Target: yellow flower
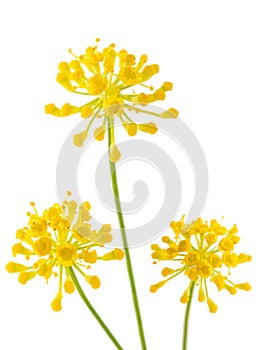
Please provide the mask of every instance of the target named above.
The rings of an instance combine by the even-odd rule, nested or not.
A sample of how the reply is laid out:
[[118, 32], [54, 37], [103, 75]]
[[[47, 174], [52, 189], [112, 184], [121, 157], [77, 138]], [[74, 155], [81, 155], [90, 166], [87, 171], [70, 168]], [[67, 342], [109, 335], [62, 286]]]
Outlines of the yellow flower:
[[[143, 124], [137, 124], [128, 116], [128, 112], [142, 113], [163, 118], [178, 118], [178, 111], [172, 108], [162, 113], [155, 113], [144, 108], [149, 104], [159, 100], [164, 100], [168, 91], [172, 90], [173, 86], [172, 82], [164, 82], [156, 91], [152, 86], [148, 86], [144, 83], [150, 79], [159, 72], [159, 66], [156, 64], [147, 65], [147, 56], [143, 55], [137, 60], [133, 54], [129, 54], [126, 50], [117, 51], [114, 44], [112, 44], [100, 51], [97, 46], [87, 48], [84, 54], [78, 56], [69, 51], [73, 55], [73, 59], [69, 63], [65, 62], [61, 62], [58, 67], [59, 71], [56, 80], [68, 91], [90, 97], [89, 101], [79, 107], [74, 106], [68, 103], [59, 108], [52, 103], [45, 106], [45, 113], [60, 117], [65, 117], [73, 114], [80, 113], [81, 117], [90, 119], [86, 129], [82, 132], [74, 136], [74, 142], [76, 146], [82, 146], [88, 134], [88, 132], [95, 118], [103, 118], [102, 126], [96, 130], [94, 134], [96, 140], [103, 140], [108, 118], [119, 118], [124, 128], [127, 132], [129, 136], [134, 136], [138, 130], [153, 134], [157, 131], [156, 124], [148, 122]], [[136, 92], [137, 86], [150, 90], [146, 93], [140, 91]]]
[[56, 251], [56, 256], [58, 263], [64, 266], [73, 266], [77, 258], [77, 247], [73, 244], [68, 243], [64, 243], [57, 246]]
[[[162, 248], [157, 244], [153, 244], [151, 247], [153, 251], [152, 258], [158, 261], [172, 261], [173, 264], [179, 264], [176, 268], [165, 267], [162, 271], [162, 276], [166, 277], [171, 276], [150, 287], [150, 291], [155, 292], [169, 281], [183, 272], [189, 278], [189, 285], [180, 299], [183, 304], [189, 301], [190, 290], [193, 281], [198, 287], [198, 299], [201, 303], [206, 300], [210, 312], [215, 313], [217, 310], [217, 305], [209, 298], [207, 281], [213, 282], [219, 290], [227, 290], [230, 294], [235, 295], [238, 289], [249, 291], [252, 287], [247, 283], [234, 284], [228, 277], [231, 268], [235, 268], [239, 264], [251, 261], [251, 256], [241, 253], [238, 256], [234, 251], [234, 247], [239, 241], [238, 231], [235, 225], [229, 230], [214, 219], [210, 223], [199, 218], [191, 223], [186, 225], [183, 215], [181, 220], [177, 222], [171, 222], [170, 226], [175, 234], [173, 239], [166, 236], [161, 239], [168, 247]], [[225, 268], [227, 272], [224, 276]]]
[[34, 211], [33, 213], [27, 213], [28, 217], [28, 222], [27, 226], [17, 231], [16, 237], [20, 242], [13, 245], [12, 250], [14, 256], [20, 255], [28, 260], [35, 259], [28, 265], [12, 261], [7, 264], [6, 268], [9, 273], [18, 273], [18, 279], [21, 284], [25, 284], [36, 276], [41, 276], [48, 282], [52, 275], [58, 276], [59, 286], [56, 296], [51, 304], [53, 311], [60, 311], [62, 307], [63, 288], [67, 294], [73, 293], [75, 289], [74, 284], [69, 274], [69, 267], [76, 269], [95, 290], [100, 287], [100, 280], [96, 275], [87, 274], [92, 265], [99, 260], [107, 261], [112, 260], [121, 260], [124, 254], [123, 251], [117, 248], [100, 256], [98, 250], [104, 249], [103, 247], [104, 243], [110, 242], [112, 238], [110, 233], [111, 229], [111, 225], [103, 225], [98, 231], [92, 230], [89, 222], [91, 218], [89, 211], [91, 207], [88, 202], [82, 203], [79, 207], [75, 201], [66, 199], [62, 205], [58, 204], [53, 205], [47, 209], [41, 215], [38, 213], [34, 203], [30, 203]]

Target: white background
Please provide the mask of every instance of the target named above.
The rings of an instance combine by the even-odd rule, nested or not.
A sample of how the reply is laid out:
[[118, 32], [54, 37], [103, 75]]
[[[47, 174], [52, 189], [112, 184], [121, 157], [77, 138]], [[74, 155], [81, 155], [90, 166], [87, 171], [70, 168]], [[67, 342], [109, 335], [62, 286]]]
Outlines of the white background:
[[[210, 176], [210, 191], [203, 215], [207, 219], [225, 217], [224, 224], [237, 223], [242, 240], [240, 250], [253, 255], [253, 263], [240, 266], [234, 272], [233, 281], [249, 281], [253, 287], [250, 293], [240, 292], [235, 296], [212, 291], [212, 296], [219, 306], [218, 314], [211, 315], [206, 306], [194, 302], [191, 317], [189, 350], [265, 348], [264, 334], [264, 223], [264, 98], [265, 64], [264, 37], [265, 29], [263, 1], [226, 0], [222, 1], [101, 1], [9, 1], [0, 4], [1, 60], [1, 202], [0, 271], [0, 321], [1, 327], [0, 348], [7, 350], [16, 349], [39, 350], [60, 348], [67, 350], [74, 348], [104, 350], [115, 349], [83, 304], [77, 293], [63, 299], [63, 311], [55, 314], [50, 308], [50, 302], [56, 293], [58, 283], [52, 280], [48, 287], [42, 279], [36, 279], [24, 287], [5, 271], [5, 264], [12, 259], [11, 247], [15, 240], [16, 229], [26, 224], [25, 212], [29, 210], [29, 202], [34, 200], [41, 210], [57, 201], [55, 175], [58, 154], [66, 137], [79, 121], [78, 115], [60, 120], [44, 114], [43, 106], [50, 102], [61, 103], [79, 101], [55, 82], [58, 62], [69, 59], [68, 48], [80, 53], [99, 36], [103, 46], [115, 41], [118, 49], [124, 48], [137, 55], [147, 53], [151, 61], [160, 65], [159, 79], [173, 81], [174, 89], [168, 95], [167, 106], [175, 106], [182, 117], [199, 139], [207, 158]], [[149, 285], [160, 279], [160, 267], [151, 265], [149, 245], [131, 251], [149, 350], [181, 349], [182, 322], [185, 308], [178, 300], [187, 285], [181, 278], [173, 281], [154, 295], [149, 293]], [[96, 265], [94, 271], [101, 277], [102, 287], [96, 291], [84, 285], [91, 301], [118, 338], [126, 350], [140, 349], [124, 261]], [[192, 197], [193, 183], [187, 184], [185, 170], [180, 167], [183, 176], [184, 203], [179, 215], [188, 210], [188, 198]], [[120, 177], [125, 200], [130, 200], [130, 191], [123, 185], [127, 181], [124, 169]], [[157, 202], [163, 192], [150, 178], [150, 188], [157, 189]], [[93, 183], [87, 181], [87, 193], [93, 192]], [[141, 178], [141, 169], [135, 164], [135, 174]], [[91, 213], [98, 216], [103, 208], [97, 207]], [[163, 148], [159, 135], [152, 139]], [[151, 203], [148, 214], [152, 213]], [[85, 168], [83, 162], [80, 171]]]

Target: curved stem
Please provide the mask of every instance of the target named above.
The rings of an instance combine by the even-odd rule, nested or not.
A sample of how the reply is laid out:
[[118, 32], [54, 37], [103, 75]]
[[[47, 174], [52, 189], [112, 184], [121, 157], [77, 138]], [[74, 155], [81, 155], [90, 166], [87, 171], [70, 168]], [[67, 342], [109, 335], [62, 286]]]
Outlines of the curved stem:
[[90, 311], [104, 330], [113, 343], [116, 347], [117, 349], [122, 350], [124, 350], [123, 349], [117, 340], [106, 325], [94, 308], [87, 298], [81, 287], [77, 278], [72, 267], [70, 266], [68, 269], [69, 274], [79, 294], [86, 305]]
[[189, 319], [190, 313], [191, 304], [194, 290], [195, 284], [195, 282], [193, 281], [190, 288], [189, 300], [187, 304], [186, 309], [184, 321], [183, 337], [183, 341], [182, 350], [187, 350], [188, 334]]
[[113, 120], [108, 117], [108, 144], [109, 160], [113, 191], [117, 213], [121, 234], [125, 256], [128, 275], [131, 288], [132, 297], [138, 326], [138, 330], [141, 343], [142, 347], [142, 350], [146, 350], [147, 349], [144, 332], [140, 309], [138, 300], [137, 291], [135, 283], [133, 271], [128, 244], [123, 216], [122, 212], [117, 179], [115, 163], [110, 160], [110, 150], [112, 145], [114, 145], [114, 135]]

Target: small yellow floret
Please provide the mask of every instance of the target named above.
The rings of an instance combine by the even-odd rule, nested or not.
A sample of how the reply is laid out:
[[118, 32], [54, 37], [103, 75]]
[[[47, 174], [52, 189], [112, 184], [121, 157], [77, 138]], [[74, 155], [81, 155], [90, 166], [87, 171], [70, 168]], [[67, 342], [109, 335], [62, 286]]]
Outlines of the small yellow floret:
[[48, 104], [44, 107], [46, 115], [47, 114], [49, 114], [60, 117], [61, 116], [60, 111], [60, 109], [53, 104], [55, 103], [50, 103], [52, 104]]
[[144, 124], [140, 124], [139, 123], [138, 128], [140, 131], [152, 134], [155, 134], [156, 133], [158, 129], [156, 125], [152, 122]]
[[219, 246], [222, 250], [229, 251], [233, 250], [234, 246], [234, 244], [232, 240], [228, 238], [224, 238], [220, 241]]
[[212, 278], [213, 283], [214, 282], [220, 292], [225, 286], [225, 282], [227, 278], [224, 276], [219, 272], [218, 273], [218, 274]]
[[59, 244], [56, 250], [56, 255], [58, 263], [64, 266], [72, 266], [74, 263], [77, 257], [77, 250], [75, 246], [69, 243], [65, 243], [65, 244]]
[[63, 71], [67, 73], [70, 73], [69, 66], [67, 62], [60, 62], [58, 66], [58, 69], [61, 71]]
[[136, 102], [139, 104], [144, 106], [151, 102], [152, 98], [152, 95], [148, 95], [144, 93], [140, 93], [140, 94], [136, 96]]
[[174, 273], [175, 273], [176, 270], [165, 267], [165, 269], [164, 267], [161, 273], [164, 277], [165, 277]]
[[227, 284], [225, 284], [225, 288], [231, 295], [235, 295], [237, 292], [236, 287], [235, 286], [231, 286]]
[[218, 306], [209, 298], [208, 297], [207, 302], [209, 309], [209, 311], [212, 313], [216, 313], [218, 309]]
[[101, 283], [99, 278], [96, 276], [86, 276], [85, 278], [86, 282], [90, 284], [91, 285], [93, 289], [97, 289], [99, 288]]
[[46, 237], [42, 237], [40, 238], [34, 242], [33, 246], [32, 246], [35, 253], [40, 256], [44, 256], [50, 253], [52, 246], [52, 241], [50, 238]]
[[105, 89], [107, 85], [107, 79], [103, 77], [100, 75], [95, 75], [87, 80], [87, 89], [90, 95], [97, 95], [103, 92]]
[[252, 256], [242, 253], [240, 255], [239, 253], [238, 259], [238, 263], [242, 263], [249, 262], [252, 260]]
[[210, 245], [211, 245], [217, 242], [218, 236], [216, 233], [208, 233], [205, 237], [206, 242]]
[[117, 248], [114, 249], [114, 250], [108, 253], [107, 253], [100, 258], [105, 261], [114, 260], [121, 260], [124, 256], [124, 252], [121, 250]]
[[234, 267], [232, 268], [236, 267], [239, 262], [239, 258], [235, 253], [231, 253], [226, 251], [225, 252], [223, 255], [222, 259], [224, 263], [227, 267]]
[[78, 134], [74, 135], [73, 140], [74, 144], [79, 147], [83, 146], [83, 144], [86, 138], [88, 133], [87, 130], [84, 131]]
[[73, 293], [75, 289], [73, 281], [68, 277], [64, 283], [64, 288], [65, 292], [69, 294]]
[[105, 127], [103, 126], [96, 128], [94, 132], [94, 138], [98, 141], [102, 141], [104, 139], [105, 133]]
[[162, 86], [162, 89], [165, 91], [171, 91], [173, 88], [173, 84], [170, 82], [164, 82]]
[[127, 132], [129, 136], [135, 136], [137, 132], [137, 124], [133, 123], [123, 123], [123, 126]]
[[17, 254], [25, 255], [27, 259], [31, 254], [32, 256], [33, 252], [27, 248], [22, 245], [21, 243], [16, 243], [18, 244], [13, 245], [12, 249], [13, 255], [15, 258]]
[[160, 117], [164, 119], [175, 118], [177, 118], [179, 115], [179, 113], [176, 109], [172, 108], [168, 109], [170, 110], [165, 111], [160, 114]]
[[18, 281], [22, 284], [26, 284], [29, 280], [33, 279], [36, 275], [36, 271], [33, 271], [27, 272], [24, 271], [20, 273], [18, 277]]
[[198, 301], [200, 302], [204, 302], [206, 298], [205, 294], [202, 288], [199, 289], [198, 297]]
[[10, 273], [15, 273], [25, 271], [30, 268], [26, 266], [25, 265], [13, 262], [9, 262], [6, 266], [6, 270]]
[[111, 162], [115, 163], [116, 162], [120, 159], [121, 155], [120, 151], [119, 150], [116, 145], [112, 145], [114, 146], [111, 146], [109, 158], [110, 158]]
[[190, 268], [185, 271], [185, 275], [187, 275], [188, 276], [190, 280], [195, 281], [197, 281], [199, 278], [198, 270], [195, 266], [194, 268]]
[[181, 297], [180, 300], [182, 303], [188, 303], [189, 299], [189, 289], [185, 290], [185, 291]]
[[150, 292], [154, 293], [160, 288], [165, 285], [166, 281], [162, 281], [156, 284], [152, 285], [151, 284], [150, 291]]
[[81, 117], [85, 119], [86, 118], [90, 117], [94, 112], [93, 108], [91, 106], [87, 105], [85, 105], [81, 110]]
[[200, 260], [200, 256], [198, 252], [189, 252], [185, 257], [183, 260], [183, 263], [184, 261], [185, 265], [190, 266], [194, 266], [198, 264]]
[[150, 79], [151, 77], [159, 72], [159, 66], [156, 64], [151, 64], [153, 65], [148, 65], [143, 69], [142, 76], [142, 81], [145, 81]]
[[165, 91], [160, 88], [161, 89], [157, 89], [153, 94], [153, 97], [155, 101], [158, 100], [162, 100], [162, 101], [166, 98], [166, 94]]
[[235, 287], [242, 290], [246, 291], [250, 291], [251, 289], [251, 285], [248, 283], [242, 283], [240, 284], [236, 284]]
[[38, 273], [39, 276], [43, 276], [48, 282], [48, 280], [50, 277], [52, 273], [52, 269], [53, 265], [50, 263], [46, 263], [44, 259], [44, 262], [39, 264]]
[[211, 253], [213, 254], [209, 254], [207, 260], [210, 265], [214, 268], [217, 268], [222, 266], [222, 263], [220, 258], [217, 254]]
[[87, 251], [83, 252], [82, 257], [86, 263], [87, 262], [91, 264], [94, 264], [97, 260], [97, 254], [96, 250], [92, 250], [94, 251]]
[[190, 241], [186, 240], [181, 240], [178, 245], [178, 248], [180, 252], [184, 252], [189, 250], [191, 246], [191, 245]]
[[53, 311], [57, 312], [61, 310], [62, 308], [61, 302], [62, 298], [61, 292], [60, 294], [59, 292], [53, 301], [52, 300], [51, 306], [53, 310]]
[[63, 105], [60, 110], [60, 115], [63, 117], [69, 116], [76, 113], [80, 111], [80, 108], [75, 106], [69, 105], [71, 104], [67, 103]]
[[60, 83], [63, 87], [69, 91], [74, 91], [74, 89], [69, 79], [69, 76], [68, 72], [66, 73], [62, 71], [57, 74], [56, 81]]

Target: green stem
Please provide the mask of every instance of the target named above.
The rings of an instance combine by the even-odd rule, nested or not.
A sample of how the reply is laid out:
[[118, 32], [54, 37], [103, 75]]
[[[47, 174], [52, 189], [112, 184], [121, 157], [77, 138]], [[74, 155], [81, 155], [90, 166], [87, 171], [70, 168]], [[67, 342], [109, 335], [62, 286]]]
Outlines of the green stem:
[[190, 289], [189, 300], [187, 304], [186, 309], [184, 321], [183, 339], [183, 341], [182, 350], [187, 350], [188, 334], [189, 319], [190, 313], [191, 304], [194, 290], [195, 286], [195, 282], [192, 282]]
[[115, 163], [110, 160], [110, 151], [111, 147], [114, 143], [114, 138], [112, 134], [112, 130], [114, 133], [113, 124], [113, 120], [108, 117], [108, 144], [109, 160], [113, 191], [117, 213], [121, 234], [124, 250], [128, 275], [130, 284], [133, 302], [137, 321], [139, 335], [142, 347], [142, 350], [146, 350], [147, 349], [144, 332], [140, 309], [138, 300], [136, 287], [130, 255], [126, 233], [119, 194], [119, 191], [117, 179], [116, 168]]
[[84, 292], [81, 287], [72, 267], [70, 266], [68, 269], [69, 274], [79, 294], [86, 305], [90, 311], [96, 319], [116, 347], [117, 349], [122, 350], [124, 350], [123, 349], [117, 340], [106, 325], [94, 308], [87, 298]]

